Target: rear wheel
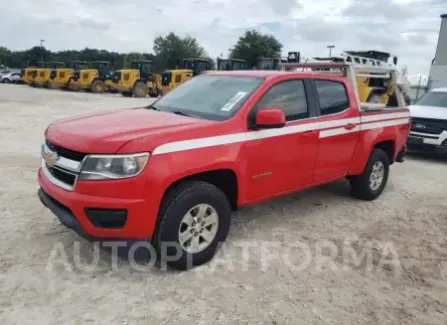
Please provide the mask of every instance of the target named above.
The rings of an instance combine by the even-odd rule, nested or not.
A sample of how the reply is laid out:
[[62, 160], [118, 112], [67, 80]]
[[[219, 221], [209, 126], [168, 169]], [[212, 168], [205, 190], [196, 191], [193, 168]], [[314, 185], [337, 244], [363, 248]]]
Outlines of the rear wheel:
[[206, 263], [212, 259], [216, 252], [219, 244], [225, 240], [229, 230], [231, 217], [231, 208], [226, 196], [220, 189], [213, 185], [202, 181], [192, 181], [181, 184], [170, 190], [164, 199], [160, 210], [157, 228], [152, 242], [161, 256], [161, 262], [166, 261], [168, 265], [174, 268], [183, 270]]
[[103, 81], [99, 80], [95, 80], [92, 84], [91, 87], [91, 91], [94, 93], [104, 93], [106, 87]]
[[146, 97], [148, 94], [148, 89], [147, 85], [143, 82], [140, 81], [136, 83], [133, 88], [133, 93], [135, 97], [142, 98]]
[[360, 199], [370, 201], [376, 199], [383, 191], [386, 185], [389, 174], [389, 166], [390, 162], [387, 153], [381, 149], [374, 149], [371, 154], [362, 174], [357, 176], [353, 176], [350, 178], [351, 186], [351, 194]]
[[6, 78], [2, 80], [2, 83], [6, 84], [11, 83], [10, 79]]

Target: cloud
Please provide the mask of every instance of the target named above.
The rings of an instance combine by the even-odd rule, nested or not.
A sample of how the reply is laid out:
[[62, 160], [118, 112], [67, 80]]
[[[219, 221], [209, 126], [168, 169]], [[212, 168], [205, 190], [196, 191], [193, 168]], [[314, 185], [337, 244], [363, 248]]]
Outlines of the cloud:
[[0, 22], [0, 33], [1, 45], [14, 49], [24, 49], [38, 45], [40, 39], [45, 39], [45, 46], [52, 50], [91, 48], [95, 47], [120, 52], [151, 52], [154, 38], [172, 31], [182, 35], [195, 36], [213, 58], [221, 54], [227, 55], [229, 50], [245, 30], [253, 28], [276, 36], [284, 46], [284, 55], [289, 51], [300, 51], [303, 57], [326, 56], [328, 43], [336, 46], [332, 53], [337, 54], [344, 50], [377, 49], [391, 52], [399, 57], [399, 62], [408, 66], [410, 73], [427, 73], [431, 61], [434, 56], [440, 23], [439, 14], [446, 11], [446, 0], [376, 0], [367, 2], [355, 0], [275, 0], [153, 0], [149, 3], [145, 0], [14, 0], [13, 2], [1, 1], [0, 8], [2, 15]]

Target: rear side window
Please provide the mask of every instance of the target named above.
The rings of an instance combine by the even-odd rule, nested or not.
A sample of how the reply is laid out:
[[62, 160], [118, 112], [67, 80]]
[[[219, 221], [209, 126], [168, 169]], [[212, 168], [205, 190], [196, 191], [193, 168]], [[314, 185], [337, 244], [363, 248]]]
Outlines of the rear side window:
[[321, 80], [315, 80], [315, 83], [318, 95], [319, 103], [320, 107], [321, 115], [328, 115], [338, 113], [343, 111], [349, 108], [349, 102], [346, 91], [345, 87], [342, 83], [333, 81]]
[[309, 112], [304, 84], [302, 80], [287, 80], [289, 81], [284, 81], [273, 86], [268, 90], [257, 104], [256, 108], [260, 109], [265, 108], [278, 108], [282, 109], [286, 118], [286, 121], [290, 121], [307, 118], [309, 117]]

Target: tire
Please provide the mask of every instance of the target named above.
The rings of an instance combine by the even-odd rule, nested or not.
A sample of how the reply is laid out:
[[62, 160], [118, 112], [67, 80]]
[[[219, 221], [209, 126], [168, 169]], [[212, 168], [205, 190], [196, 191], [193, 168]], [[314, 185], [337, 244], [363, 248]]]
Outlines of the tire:
[[[364, 170], [361, 175], [350, 177], [351, 189], [351, 193], [353, 196], [362, 200], [369, 201], [375, 200], [383, 191], [387, 183], [389, 174], [389, 168], [390, 162], [387, 153], [381, 149], [374, 149], [369, 158]], [[382, 174], [381, 179], [379, 176]], [[371, 179], [375, 177], [375, 180]], [[383, 173], [380, 172], [381, 169]]]
[[96, 80], [92, 83], [91, 87], [91, 91], [94, 93], [104, 93], [106, 88], [105, 83], [100, 80]]
[[133, 95], [133, 93], [131, 92], [122, 92], [122, 96], [125, 97], [132, 97]]
[[6, 78], [2, 80], [3, 85], [4, 84], [8, 84], [11, 83], [10, 79]]
[[148, 93], [148, 88], [146, 84], [140, 81], [139, 80], [134, 86], [132, 91], [135, 97], [139, 98], [143, 98], [147, 97]]
[[[163, 200], [160, 210], [156, 230], [152, 242], [161, 258], [162, 263], [164, 259], [170, 267], [180, 270], [186, 270], [190, 267], [198, 266], [208, 262], [212, 259], [216, 252], [220, 243], [225, 241], [229, 230], [231, 219], [231, 207], [225, 194], [218, 188], [212, 184], [200, 181], [189, 181], [180, 184], [169, 191]], [[217, 219], [217, 223], [203, 226], [204, 222], [197, 222], [194, 228], [192, 223], [190, 228], [185, 220], [197, 217], [200, 221], [200, 216], [195, 213], [200, 209], [206, 212], [204, 219], [210, 218], [209, 221]], [[184, 246], [180, 241], [180, 232], [184, 234], [189, 235], [188, 240], [184, 241]], [[194, 252], [188, 250], [194, 250], [193, 243], [193, 239], [200, 245], [205, 245]], [[205, 233], [215, 235], [207, 244], [204, 236]], [[177, 256], [179, 253], [180, 257], [174, 261], [169, 261], [167, 257]], [[169, 245], [163, 250], [163, 243], [173, 243], [177, 246]], [[162, 256], [163, 253], [167, 255]]]

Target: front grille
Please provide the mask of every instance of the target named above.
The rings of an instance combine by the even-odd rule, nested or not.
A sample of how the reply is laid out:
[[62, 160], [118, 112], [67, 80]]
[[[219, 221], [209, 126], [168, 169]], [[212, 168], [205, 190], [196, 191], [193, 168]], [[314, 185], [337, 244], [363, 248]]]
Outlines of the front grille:
[[60, 72], [60, 75], [59, 73], [60, 78], [65, 78], [65, 72]]
[[67, 149], [61, 147], [51, 143], [47, 140], [46, 143], [49, 148], [54, 151], [55, 151], [62, 157], [76, 161], [82, 161], [87, 154]]
[[51, 175], [60, 181], [68, 185], [73, 186], [76, 180], [76, 175], [60, 168], [54, 167], [53, 167], [46, 165], [47, 168]]
[[45, 72], [43, 71], [39, 73], [40, 77], [45, 77]]
[[417, 118], [413, 117], [412, 120], [411, 130], [412, 132], [416, 132], [428, 134], [433, 134], [438, 135], [442, 133], [443, 131], [447, 131], [447, 120], [428, 119], [424, 118]]
[[124, 76], [124, 81], [128, 81], [130, 76], [130, 74], [129, 73], [125, 73]]

